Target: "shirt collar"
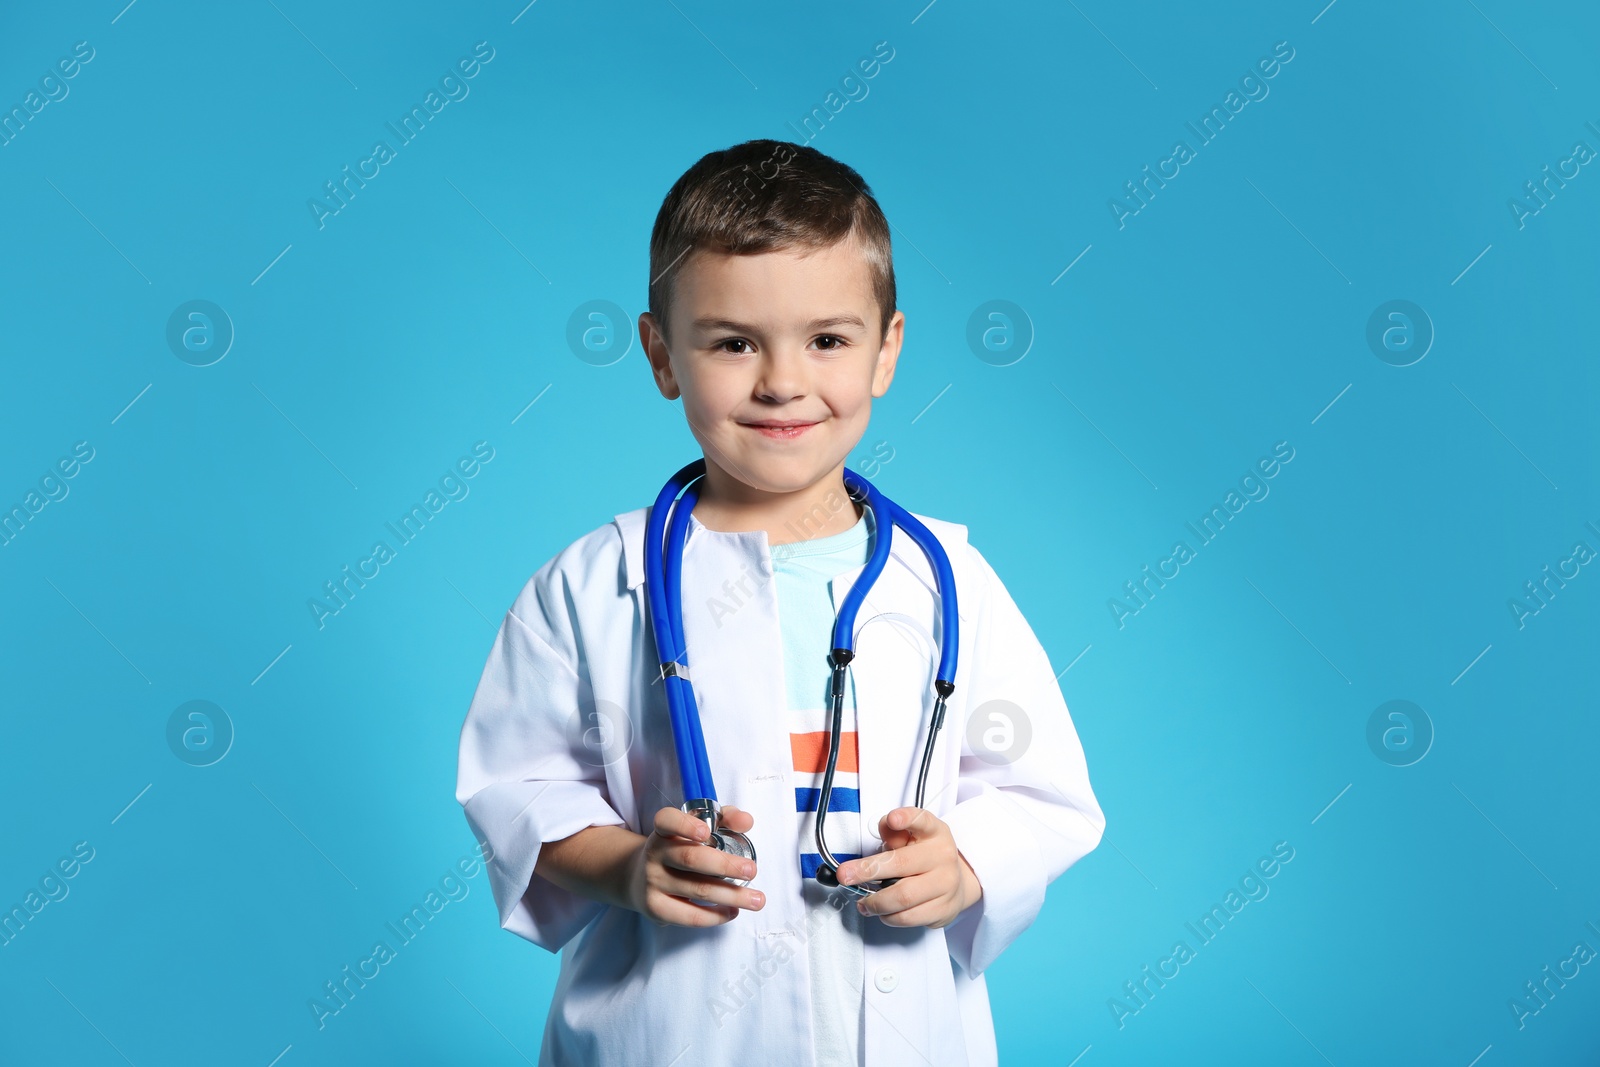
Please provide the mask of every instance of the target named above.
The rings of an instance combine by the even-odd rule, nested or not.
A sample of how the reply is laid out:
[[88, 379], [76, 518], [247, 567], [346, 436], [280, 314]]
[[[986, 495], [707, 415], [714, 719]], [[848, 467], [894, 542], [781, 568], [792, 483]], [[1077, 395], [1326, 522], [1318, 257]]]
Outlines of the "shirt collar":
[[[632, 590], [645, 582], [644, 547], [649, 508], [642, 507], [613, 517], [622, 541], [624, 578], [627, 589]], [[771, 572], [771, 557], [766, 531], [729, 532], [713, 531], [705, 527], [691, 514], [688, 538], [705, 535], [728, 540], [744, 554], [760, 561], [762, 574]], [[890, 547], [891, 559], [908, 568], [932, 588], [933, 584], [932, 568], [919, 546], [902, 530], [897, 530]], [[966, 542], [967, 529], [966, 525], [948, 522], [913, 513], [938, 538], [948, 554], [954, 557]]]

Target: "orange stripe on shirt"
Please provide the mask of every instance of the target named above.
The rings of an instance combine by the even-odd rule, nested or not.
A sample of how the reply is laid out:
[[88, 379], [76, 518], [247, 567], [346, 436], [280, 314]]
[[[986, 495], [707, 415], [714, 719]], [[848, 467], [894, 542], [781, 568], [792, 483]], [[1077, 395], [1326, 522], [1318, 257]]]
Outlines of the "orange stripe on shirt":
[[[827, 753], [831, 732], [826, 731], [804, 733], [790, 733], [794, 770], [804, 773], [823, 773], [826, 769]], [[857, 733], [853, 731], [841, 731], [841, 737], [836, 771], [853, 773], [858, 771]]]

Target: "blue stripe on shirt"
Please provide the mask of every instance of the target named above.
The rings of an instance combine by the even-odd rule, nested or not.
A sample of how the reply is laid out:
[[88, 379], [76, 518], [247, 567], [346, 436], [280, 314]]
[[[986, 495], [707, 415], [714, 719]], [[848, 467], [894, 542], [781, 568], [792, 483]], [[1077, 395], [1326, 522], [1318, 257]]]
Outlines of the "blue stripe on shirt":
[[[828, 809], [829, 813], [837, 811], [859, 812], [859, 791], [854, 788], [835, 787], [831, 789]], [[796, 795], [797, 812], [813, 812], [819, 809], [821, 789], [817, 788], [796, 787], [795, 791]]]
[[[806, 879], [814, 878], [821, 865], [821, 857], [819, 853], [808, 852], [800, 854], [802, 877]], [[841, 864], [860, 857], [859, 854], [855, 854], [835, 852], [833, 857]]]

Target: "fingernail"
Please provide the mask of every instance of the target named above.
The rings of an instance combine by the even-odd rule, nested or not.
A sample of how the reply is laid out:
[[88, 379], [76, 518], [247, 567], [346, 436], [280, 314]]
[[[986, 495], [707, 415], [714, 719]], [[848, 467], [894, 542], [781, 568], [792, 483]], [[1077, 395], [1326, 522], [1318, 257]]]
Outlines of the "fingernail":
[[745, 862], [740, 867], [741, 876], [749, 878], [753, 876], [755, 872], [755, 867], [753, 863]]
[[758, 891], [752, 891], [752, 898], [753, 902], [758, 908], [764, 904], [764, 894]]

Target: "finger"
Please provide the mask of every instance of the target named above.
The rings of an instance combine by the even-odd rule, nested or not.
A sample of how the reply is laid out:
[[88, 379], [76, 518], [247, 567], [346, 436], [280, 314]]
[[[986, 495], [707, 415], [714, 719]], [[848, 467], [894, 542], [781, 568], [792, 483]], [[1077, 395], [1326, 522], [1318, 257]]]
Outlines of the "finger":
[[709, 836], [709, 829], [700, 819], [678, 808], [662, 807], [656, 813], [654, 824], [655, 831], [664, 836], [680, 837], [695, 841], [705, 841]]
[[885, 924], [900, 927], [929, 926], [939, 928], [948, 925], [956, 917], [947, 917], [946, 913], [951, 905], [944, 899], [938, 898], [922, 902], [894, 913], [880, 917]]
[[689, 927], [706, 927], [724, 924], [737, 916], [739, 909], [719, 906], [709, 907], [695, 904], [672, 894], [661, 893], [654, 902], [658, 926], [667, 924]]
[[754, 824], [753, 815], [749, 812], [731, 805], [724, 805], [721, 810], [720, 824], [730, 829], [743, 833], [752, 829]]
[[933, 880], [920, 875], [901, 879], [891, 886], [862, 899], [858, 904], [858, 910], [861, 914], [878, 916], [890, 925], [906, 925], [897, 918], [903, 913], [942, 896]]
[[753, 878], [757, 870], [755, 862], [705, 844], [672, 845], [662, 850], [661, 856], [663, 865], [677, 870], [721, 878], [746, 879]]
[[[900, 807], [892, 810], [880, 819], [879, 835], [888, 847], [898, 847], [909, 840], [918, 840], [935, 835], [944, 824], [928, 810], [915, 807]], [[894, 846], [888, 846], [891, 838], [897, 842]]]
[[658, 889], [673, 896], [693, 901], [701, 901], [711, 905], [754, 911], [762, 910], [765, 903], [765, 896], [761, 891], [735, 885], [718, 878], [664, 870]]
[[896, 878], [925, 873], [935, 867], [937, 858], [932, 845], [926, 842], [913, 842], [908, 844], [848, 861], [839, 867], [839, 880], [845, 884], [858, 884], [892, 877]]

